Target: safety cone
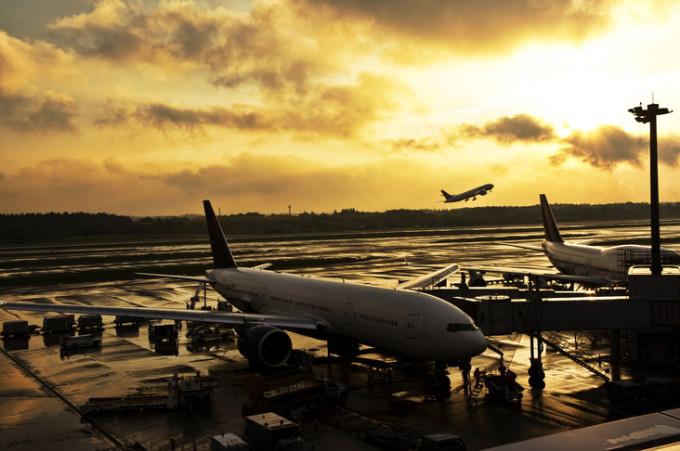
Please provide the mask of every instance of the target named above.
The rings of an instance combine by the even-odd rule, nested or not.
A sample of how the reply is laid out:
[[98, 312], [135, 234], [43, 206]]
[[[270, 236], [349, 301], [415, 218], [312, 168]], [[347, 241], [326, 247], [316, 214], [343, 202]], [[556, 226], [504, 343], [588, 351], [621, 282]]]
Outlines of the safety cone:
[[314, 419], [313, 429], [316, 430], [314, 431], [318, 430], [319, 426], [318, 425], [318, 421], [316, 416]]

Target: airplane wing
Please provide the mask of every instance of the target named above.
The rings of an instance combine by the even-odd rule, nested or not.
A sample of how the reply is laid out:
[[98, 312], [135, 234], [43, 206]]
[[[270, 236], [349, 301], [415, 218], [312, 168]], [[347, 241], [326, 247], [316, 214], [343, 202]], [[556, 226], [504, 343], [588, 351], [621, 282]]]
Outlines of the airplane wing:
[[171, 275], [167, 274], [149, 273], [136, 273], [134, 274], [150, 277], [170, 278], [171, 279], [187, 280], [208, 283], [216, 282], [215, 281], [206, 277], [194, 276]]
[[523, 268], [493, 267], [461, 267], [460, 270], [465, 271], [475, 271], [481, 273], [508, 274], [518, 276], [538, 277], [549, 280], [554, 280], [590, 286], [604, 286], [610, 284], [612, 281], [604, 277], [583, 276], [575, 275], [569, 275], [547, 270]]
[[406, 289], [421, 288], [427, 286], [434, 285], [444, 279], [449, 275], [459, 270], [459, 266], [456, 264], [452, 264], [438, 270], [409, 281], [399, 284], [396, 288]]
[[311, 317], [233, 312], [226, 312], [195, 310], [142, 308], [138, 307], [112, 307], [54, 304], [40, 304], [17, 302], [0, 302], [0, 308], [7, 310], [16, 310], [105, 315], [116, 316], [120, 315], [153, 319], [161, 319], [220, 323], [235, 326], [258, 323], [289, 329], [316, 330], [325, 326], [323, 322]]
[[535, 246], [519, 244], [503, 242], [493, 242], [493, 244], [505, 245], [506, 246], [514, 247], [531, 250], [542, 252], [544, 252], [543, 248], [539, 246]]

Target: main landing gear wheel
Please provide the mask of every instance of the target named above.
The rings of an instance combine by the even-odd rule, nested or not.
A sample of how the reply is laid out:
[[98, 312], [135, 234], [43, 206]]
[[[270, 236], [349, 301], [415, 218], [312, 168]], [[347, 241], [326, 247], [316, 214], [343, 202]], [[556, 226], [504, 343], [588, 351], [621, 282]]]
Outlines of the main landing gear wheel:
[[471, 362], [472, 361], [469, 360], [459, 363], [458, 367], [461, 371], [465, 373], [469, 373], [471, 370]]
[[537, 359], [532, 359], [530, 367], [528, 371], [529, 376], [529, 384], [532, 388], [541, 389], [545, 388], [545, 384], [544, 380], [546, 375], [542, 369], [542, 363]]
[[449, 398], [451, 393], [451, 383], [446, 370], [434, 370], [436, 371], [431, 371], [426, 374], [424, 379], [425, 389], [428, 394], [427, 397], [433, 397], [438, 401], [442, 401]]

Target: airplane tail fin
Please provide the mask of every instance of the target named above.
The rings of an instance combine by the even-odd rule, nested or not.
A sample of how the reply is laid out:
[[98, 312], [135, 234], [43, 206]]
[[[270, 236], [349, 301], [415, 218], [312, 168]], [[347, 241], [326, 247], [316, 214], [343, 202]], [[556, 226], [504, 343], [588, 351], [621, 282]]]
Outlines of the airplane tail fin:
[[450, 194], [443, 190], [440, 190], [442, 194], [447, 200], [451, 198], [452, 196]]
[[226, 239], [209, 200], [204, 200], [204, 206], [205, 214], [215, 268], [236, 268], [237, 266]]
[[545, 234], [545, 240], [552, 242], [561, 242], [563, 241], [556, 223], [551, 209], [546, 198], [545, 193], [540, 195], [541, 208], [541, 212], [544, 226]]

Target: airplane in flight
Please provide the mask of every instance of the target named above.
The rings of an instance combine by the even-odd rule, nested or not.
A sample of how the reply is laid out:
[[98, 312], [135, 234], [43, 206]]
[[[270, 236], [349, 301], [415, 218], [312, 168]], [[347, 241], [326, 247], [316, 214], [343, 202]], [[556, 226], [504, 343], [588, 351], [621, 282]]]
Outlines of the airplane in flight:
[[[478, 276], [482, 272], [498, 273], [521, 276], [535, 276], [543, 279], [556, 280], [588, 286], [604, 286], [627, 282], [627, 269], [632, 263], [651, 261], [651, 247], [638, 245], [623, 245], [607, 247], [568, 243], [563, 240], [560, 233], [551, 208], [544, 193], [540, 194], [540, 204], [545, 236], [541, 247], [508, 243], [501, 243], [510, 246], [544, 252], [552, 264], [559, 272], [535, 270], [527, 270], [516, 268], [499, 268], [495, 267], [479, 268], [460, 268]], [[672, 249], [661, 248], [661, 257], [663, 262], [680, 263], [680, 254]]]
[[204, 206], [214, 265], [203, 277], [142, 274], [148, 276], [156, 276], [195, 281], [210, 285], [241, 312], [234, 312], [97, 306], [11, 302], [0, 303], [2, 309], [71, 313], [132, 316], [136, 317], [221, 323], [233, 326], [238, 334], [238, 350], [257, 368], [272, 369], [285, 365], [292, 351], [292, 342], [285, 330], [329, 341], [329, 348], [356, 350], [362, 344], [393, 353], [408, 359], [435, 361], [438, 371], [455, 364], [469, 371], [470, 359], [486, 350], [486, 339], [470, 317], [455, 306], [437, 297], [405, 288], [434, 283], [459, 268], [453, 264], [436, 272], [441, 278], [422, 277], [396, 288], [388, 288], [270, 271], [262, 267], [246, 268], [238, 266], [210, 203], [206, 200]]
[[448, 203], [456, 202], [464, 200], [467, 202], [471, 197], [473, 201], [476, 200], [476, 196], [483, 196], [490, 192], [494, 185], [492, 184], [486, 184], [456, 195], [452, 195], [443, 190], [440, 191], [445, 198], [443, 202]]

